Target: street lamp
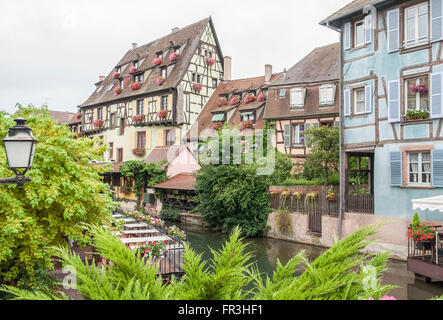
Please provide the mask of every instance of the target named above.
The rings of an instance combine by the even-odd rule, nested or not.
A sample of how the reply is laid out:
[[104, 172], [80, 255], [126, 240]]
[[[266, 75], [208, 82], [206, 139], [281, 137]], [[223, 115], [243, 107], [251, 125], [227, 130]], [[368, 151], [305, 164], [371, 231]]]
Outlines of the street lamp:
[[31, 181], [31, 178], [25, 177], [25, 173], [31, 168], [33, 161], [35, 149], [37, 142], [33, 136], [30, 128], [25, 125], [27, 120], [23, 118], [15, 118], [16, 125], [8, 130], [7, 136], [2, 140], [5, 148], [9, 169], [13, 171], [17, 176], [13, 178], [0, 178], [0, 184], [17, 184], [19, 189], [22, 189], [24, 184], [28, 181]]

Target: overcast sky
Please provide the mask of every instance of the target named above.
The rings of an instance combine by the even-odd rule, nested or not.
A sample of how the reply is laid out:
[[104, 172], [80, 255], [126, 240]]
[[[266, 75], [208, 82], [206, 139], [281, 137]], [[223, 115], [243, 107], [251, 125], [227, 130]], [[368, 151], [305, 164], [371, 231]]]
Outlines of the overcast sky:
[[289, 68], [315, 48], [339, 41], [339, 33], [319, 25], [319, 22], [352, 0], [275, 0], [271, 1], [233, 0], [216, 1], [198, 0], [177, 0], [159, 1], [137, 0], [128, 1], [116, 0], [0, 0], [0, 110], [14, 111], [16, 103], [40, 105], [47, 104], [51, 110], [75, 112], [94, 90], [99, 75], [107, 75], [134, 42], [143, 45], [171, 32], [174, 27], [183, 27], [210, 16], [213, 20], [223, 54], [232, 57], [232, 79], [264, 75], [264, 64], [272, 64], [274, 73]]

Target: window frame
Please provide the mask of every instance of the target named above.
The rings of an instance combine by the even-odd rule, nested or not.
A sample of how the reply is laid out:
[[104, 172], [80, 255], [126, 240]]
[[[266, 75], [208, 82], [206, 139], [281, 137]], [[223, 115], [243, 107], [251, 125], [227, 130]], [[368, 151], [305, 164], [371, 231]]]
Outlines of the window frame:
[[[430, 43], [430, 35], [431, 29], [430, 22], [431, 24], [430, 7], [430, 3], [428, 0], [415, 3], [412, 5], [404, 5], [401, 10], [402, 18], [401, 17], [402, 32], [402, 36], [401, 40], [402, 42], [402, 47], [405, 49], [413, 48], [419, 46], [425, 45]], [[427, 11], [427, 35], [426, 39], [421, 40], [418, 38], [419, 34], [419, 17], [418, 8], [426, 3]], [[414, 16], [415, 22], [414, 26], [415, 36], [414, 43], [407, 43], [408, 33], [407, 22], [408, 18], [406, 13], [408, 9], [412, 8], [417, 8]]]
[[[176, 132], [176, 130], [174, 129], [168, 129], [164, 131], [165, 140], [164, 145], [165, 146], [173, 146], [175, 145], [175, 141], [176, 137], [175, 138]], [[173, 140], [171, 139], [168, 140], [168, 135], [169, 133], [173, 133]]]
[[[432, 187], [432, 180], [433, 176], [432, 167], [432, 153], [430, 150], [414, 151], [408, 151], [407, 154], [407, 185], [411, 187], [417, 186], [420, 187]], [[418, 174], [418, 182], [411, 182], [411, 174], [415, 174], [416, 173], [411, 172], [411, 155], [414, 154], [418, 154], [418, 159], [416, 163], [417, 163], [418, 167], [417, 176]], [[425, 172], [425, 173], [423, 171], [423, 154], [428, 152], [429, 156], [429, 173]], [[422, 181], [423, 175], [423, 174], [428, 174], [429, 174], [430, 178], [429, 179], [429, 183], [425, 182]]]
[[102, 120], [103, 120], [103, 107], [99, 107], [98, 109], [97, 107], [97, 119]]
[[[366, 113], [365, 108], [366, 98], [365, 87], [357, 87], [352, 90], [352, 102], [353, 100], [352, 107], [352, 114], [357, 116], [362, 115], [363, 115]], [[363, 93], [363, 100], [361, 101], [357, 101], [357, 93], [358, 91], [362, 91]], [[363, 104], [363, 107], [361, 112], [357, 112], [357, 103], [359, 102]]]
[[139, 149], [145, 149], [146, 147], [146, 132], [144, 131], [138, 131], [136, 134], [136, 148]]
[[112, 160], [113, 160], [114, 148], [114, 144], [113, 142], [109, 142], [109, 159]]
[[[304, 135], [300, 132], [302, 132], [306, 129], [304, 129], [305, 125], [304, 123], [294, 123], [296, 124], [291, 124], [291, 146], [293, 147], [297, 147], [304, 146], [305, 142], [304, 139]], [[298, 133], [297, 136], [297, 141], [295, 141], [295, 134]], [[301, 126], [303, 126], [303, 130], [301, 130]], [[296, 130], [294, 129], [297, 128]]]
[[[306, 93], [306, 89], [304, 88], [291, 88], [290, 91], [290, 109], [304, 109], [305, 107]], [[297, 95], [298, 94], [302, 95], [299, 97], [301, 103], [298, 103], [297, 98], [297, 96], [296, 95], [293, 102], [293, 94]]]
[[142, 114], [143, 116], [144, 112], [144, 99], [139, 99], [137, 100], [136, 101], [136, 115]]
[[166, 81], [167, 78], [167, 68], [165, 67], [161, 67], [160, 69], [161, 75]]
[[[332, 84], [326, 84], [319, 87], [319, 105], [322, 106], [328, 106], [335, 105], [336, 99], [336, 86]], [[332, 95], [331, 93], [332, 99], [333, 100], [328, 100], [327, 95], [327, 93], [329, 89], [332, 90]], [[323, 98], [322, 100], [322, 96], [323, 94]]]
[[[427, 77], [427, 81], [428, 85], [427, 86], [428, 90], [427, 94], [428, 102], [427, 111], [431, 112], [430, 111], [430, 104], [431, 100], [430, 93], [430, 81], [431, 81], [429, 72], [424, 74], [418, 74], [411, 76], [405, 77], [401, 80], [403, 80], [403, 87], [404, 93], [403, 91], [404, 103], [404, 113], [405, 115], [409, 109], [410, 111], [408, 104], [409, 88], [407, 84], [410, 80], [416, 78], [416, 84], [418, 79]], [[420, 92], [417, 92], [415, 97], [416, 101], [416, 108], [412, 110], [422, 110], [420, 105], [421, 100], [421, 96]]]
[[168, 111], [168, 95], [163, 95], [165, 96], [161, 96], [160, 101], [160, 108], [161, 110], [165, 110]]
[[[366, 45], [365, 40], [365, 20], [363, 19], [359, 20], [358, 20], [353, 23], [353, 47], [356, 48], [360, 48], [365, 46]], [[362, 24], [362, 43], [358, 44], [357, 41], [357, 35], [358, 37], [357, 28], [357, 24], [361, 24], [360, 23]]]

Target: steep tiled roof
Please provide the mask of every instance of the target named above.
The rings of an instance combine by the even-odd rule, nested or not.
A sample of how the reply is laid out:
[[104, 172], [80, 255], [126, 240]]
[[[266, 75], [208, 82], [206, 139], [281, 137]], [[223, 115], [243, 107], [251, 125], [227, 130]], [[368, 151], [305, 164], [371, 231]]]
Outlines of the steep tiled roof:
[[[255, 110], [265, 105], [266, 102], [260, 102], [256, 101], [248, 104], [242, 102], [240, 105], [232, 107], [229, 103], [227, 106], [220, 107], [217, 103], [217, 99], [221, 96], [233, 93], [242, 93], [251, 90], [256, 90], [265, 87], [265, 76], [260, 76], [262, 77], [249, 78], [237, 80], [225, 81], [221, 82], [199, 115], [189, 132], [187, 133], [186, 138], [191, 140], [196, 137], [190, 137], [190, 133], [193, 133], [197, 128], [199, 136], [203, 130], [210, 128], [212, 117], [214, 112], [225, 112], [233, 109], [234, 108], [236, 109], [229, 122], [234, 126], [240, 125], [240, 112], [247, 110]], [[256, 128], [258, 129], [263, 128], [264, 123], [263, 118], [263, 111], [256, 123]], [[280, 75], [280, 73], [272, 75], [271, 81]]]
[[321, 47], [315, 49], [286, 72], [286, 77], [282, 74], [269, 85], [274, 86], [302, 83], [307, 83], [327, 81], [338, 80], [340, 70], [339, 61], [340, 47], [339, 42]]
[[321, 25], [327, 25], [327, 21], [332, 22], [343, 17], [350, 14], [355, 13], [361, 10], [367, 5], [374, 5], [374, 6], [383, 2], [385, 2], [388, 0], [354, 0], [339, 10], [320, 22]]
[[[165, 160], [168, 162], [172, 161], [174, 159], [178, 156], [181, 150], [181, 146], [172, 146], [168, 147], [157, 147], [153, 149], [145, 160], [145, 162], [149, 162], [158, 163]], [[170, 157], [169, 161], [168, 160], [168, 156]], [[164, 166], [168, 165], [167, 164], [166, 162]]]
[[153, 188], [162, 189], [168, 189], [189, 190], [195, 190], [194, 186], [196, 181], [196, 178], [194, 174], [182, 173], [184, 174], [179, 174], [166, 181], [159, 184], [153, 186]]
[[[212, 26], [211, 18], [207, 18], [198, 22], [178, 30], [147, 44], [138, 47], [128, 51], [116, 65], [121, 67], [121, 78], [125, 80], [124, 88], [122, 93], [118, 95], [114, 93], [113, 89], [109, 90], [112, 85], [118, 86], [119, 80], [112, 77], [115, 70], [114, 67], [105, 79], [101, 82], [97, 84], [97, 87], [93, 94], [82, 104], [82, 107], [98, 104], [114, 100], [167, 89], [176, 86], [182, 79], [189, 63], [198, 46], [201, 36], [209, 22]], [[150, 70], [150, 73], [145, 73], [144, 82], [141, 88], [135, 91], [131, 91], [129, 87], [133, 81], [130, 73], [130, 69], [133, 61], [139, 59], [139, 65], [135, 74], [141, 73]], [[171, 47], [176, 45], [181, 46], [180, 51], [180, 56], [175, 62], [169, 62], [169, 56]], [[160, 87], [155, 81], [161, 74], [160, 67], [168, 66], [168, 75], [164, 84]], [[163, 62], [159, 66], [155, 66], [153, 61], [161, 50], [163, 53]], [[223, 59], [222, 55], [218, 58]]]
[[61, 124], [65, 124], [69, 123], [69, 122], [74, 114], [75, 113], [69, 112], [53, 111], [49, 110], [51, 117]]
[[80, 113], [76, 113], [72, 115], [70, 119], [67, 123], [70, 124], [76, 124], [81, 123], [82, 119], [81, 118], [81, 113], [79, 118], [77, 115]]

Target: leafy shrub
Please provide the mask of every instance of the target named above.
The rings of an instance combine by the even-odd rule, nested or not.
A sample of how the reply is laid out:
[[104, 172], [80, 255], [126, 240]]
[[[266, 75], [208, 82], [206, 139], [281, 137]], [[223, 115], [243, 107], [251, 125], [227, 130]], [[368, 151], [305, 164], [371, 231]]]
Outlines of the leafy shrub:
[[172, 221], [179, 222], [181, 221], [180, 216], [180, 210], [171, 206], [164, 206], [162, 209], [161, 213], [160, 211], [160, 218], [164, 220], [168, 220]]

